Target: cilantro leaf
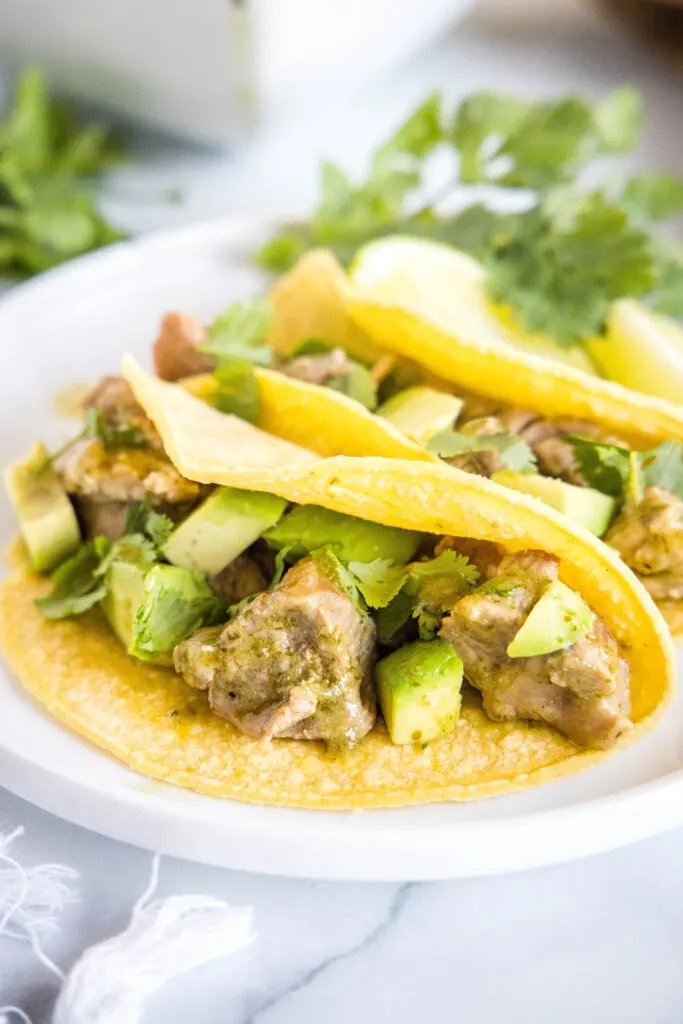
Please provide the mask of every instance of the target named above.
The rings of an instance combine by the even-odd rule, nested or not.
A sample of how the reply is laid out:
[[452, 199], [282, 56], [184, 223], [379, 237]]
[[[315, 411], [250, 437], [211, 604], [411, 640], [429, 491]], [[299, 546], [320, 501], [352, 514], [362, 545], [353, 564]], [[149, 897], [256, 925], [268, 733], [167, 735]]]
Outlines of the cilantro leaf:
[[47, 269], [67, 259], [107, 244], [122, 237], [102, 216], [87, 189], [85, 178], [98, 175], [123, 155], [121, 149], [102, 126], [77, 126], [70, 110], [49, 98], [44, 77], [37, 68], [26, 68], [17, 82], [14, 98], [0, 124], [0, 266], [20, 276]]
[[45, 618], [52, 619], [60, 619], [81, 614], [99, 602], [106, 594], [107, 587], [100, 568], [110, 549], [110, 542], [102, 537], [98, 537], [82, 545], [74, 555], [60, 566], [51, 577], [53, 584], [52, 590], [45, 596], [34, 601]]
[[206, 353], [215, 356], [219, 361], [235, 359], [246, 359], [254, 365], [267, 366], [272, 363], [273, 351], [268, 345], [264, 343], [272, 327], [272, 312], [267, 301], [259, 299], [246, 302], [234, 303], [212, 323], [209, 329], [209, 340], [201, 349]]
[[348, 569], [353, 576], [357, 587], [366, 603], [369, 607], [377, 609], [384, 608], [392, 602], [402, 588], [408, 576], [405, 566], [395, 565], [391, 560], [379, 558], [370, 563], [352, 562], [348, 563]]
[[375, 616], [378, 641], [382, 644], [391, 644], [399, 632], [412, 617], [414, 605], [414, 597], [403, 588], [386, 607], [379, 608]]
[[258, 265], [264, 269], [276, 273], [280, 273], [290, 269], [313, 243], [308, 229], [304, 227], [297, 229], [292, 227], [284, 230], [264, 244], [257, 253], [255, 258]]
[[622, 86], [613, 90], [594, 110], [594, 120], [600, 151], [610, 153], [630, 153], [638, 143], [643, 127], [643, 102], [638, 90], [629, 86]]
[[[404, 578], [403, 586], [376, 615], [379, 642], [389, 643], [401, 627], [412, 617], [418, 619], [418, 630], [422, 639], [431, 639], [437, 632], [444, 614], [478, 581], [479, 573], [475, 566], [470, 563], [467, 557], [450, 550], [427, 562], [417, 562], [403, 568]], [[390, 596], [391, 585], [398, 583], [398, 566], [395, 575], [388, 581], [381, 592], [382, 598]]]
[[173, 521], [167, 516], [154, 510], [148, 494], [142, 503], [127, 507], [124, 529], [124, 535], [133, 535], [138, 534], [149, 539], [157, 550], [163, 548], [174, 528]]
[[616, 445], [602, 443], [579, 435], [567, 435], [566, 439], [572, 446], [575, 460], [580, 471], [588, 486], [616, 498], [621, 498], [630, 476], [630, 450]]
[[332, 249], [344, 263], [348, 262], [362, 243], [392, 228], [407, 216], [407, 205], [421, 184], [424, 161], [444, 139], [440, 94], [434, 92], [416, 109], [389, 139], [375, 151], [366, 181], [355, 185], [342, 169], [328, 161], [321, 165], [320, 200], [309, 225], [289, 226], [264, 246], [256, 256], [257, 262], [269, 269], [287, 270], [306, 249], [316, 246], [326, 246]]
[[670, 174], [644, 174], [632, 178], [627, 182], [621, 197], [620, 205], [626, 209], [631, 216], [643, 222], [665, 220], [683, 213], [683, 179]]
[[146, 435], [130, 424], [113, 422], [106, 419], [98, 409], [90, 408], [87, 413], [85, 432], [77, 440], [83, 436], [98, 440], [106, 448], [129, 448], [146, 447], [149, 443]]
[[669, 240], [657, 240], [655, 247], [655, 261], [657, 276], [657, 280], [653, 289], [646, 298], [647, 303], [657, 312], [677, 318], [683, 318], [683, 253], [679, 246]]
[[234, 359], [217, 366], [214, 372], [215, 387], [211, 397], [212, 404], [222, 412], [233, 414], [254, 424], [258, 423], [259, 413], [259, 395], [258, 384], [252, 363], [247, 359]]
[[660, 487], [683, 499], [683, 444], [669, 439], [656, 448], [639, 454], [639, 458], [644, 486], [655, 486]]
[[378, 405], [377, 391], [370, 372], [367, 368], [359, 363], [354, 362], [351, 369], [346, 373], [329, 380], [326, 386], [338, 391], [357, 401], [372, 412]]
[[529, 333], [543, 332], [551, 336], [562, 346], [569, 347], [602, 332], [611, 302], [621, 295], [639, 296], [649, 292], [656, 280], [652, 245], [646, 233], [633, 226], [625, 210], [609, 203], [600, 192], [577, 198], [569, 217], [565, 208], [560, 215], [548, 207], [537, 207], [517, 217], [515, 234], [496, 250], [489, 262], [488, 292], [494, 300], [512, 307], [521, 323]]
[[448, 428], [432, 436], [427, 445], [427, 450], [443, 458], [447, 458], [466, 453], [489, 452], [498, 452], [503, 465], [509, 470], [526, 473], [536, 473], [536, 458], [530, 446], [521, 438], [516, 435], [506, 432], [487, 435], [468, 435]]

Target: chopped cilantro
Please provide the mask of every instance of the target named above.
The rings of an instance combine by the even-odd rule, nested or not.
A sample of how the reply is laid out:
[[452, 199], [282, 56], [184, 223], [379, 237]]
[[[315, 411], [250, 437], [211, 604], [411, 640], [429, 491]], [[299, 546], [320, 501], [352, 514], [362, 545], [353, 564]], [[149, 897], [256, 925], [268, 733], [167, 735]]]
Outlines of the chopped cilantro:
[[53, 587], [49, 593], [35, 602], [44, 616], [49, 619], [59, 619], [81, 614], [102, 600], [108, 590], [100, 567], [110, 551], [110, 543], [102, 536], [83, 544], [74, 555], [60, 566], [52, 576]]
[[165, 545], [174, 527], [173, 521], [167, 516], [154, 510], [148, 495], [144, 501], [136, 505], [132, 505], [127, 509], [124, 530], [125, 535], [141, 535], [149, 539], [158, 551]]
[[448, 458], [467, 453], [490, 452], [497, 452], [503, 464], [508, 470], [525, 473], [536, 473], [536, 459], [530, 447], [522, 438], [507, 432], [485, 435], [468, 435], [449, 428], [440, 432], [430, 439], [427, 446], [429, 451], [444, 458]]
[[215, 356], [220, 362], [236, 359], [248, 360], [252, 365], [267, 366], [271, 364], [273, 357], [273, 350], [265, 342], [272, 325], [272, 314], [268, 302], [261, 299], [235, 303], [216, 319], [209, 329], [209, 340], [201, 349], [206, 353]]
[[123, 236], [103, 218], [89, 192], [88, 179], [98, 176], [123, 157], [122, 148], [103, 127], [96, 125], [77, 126], [70, 108], [49, 98], [43, 74], [38, 68], [26, 68], [17, 82], [14, 96], [0, 123], [0, 270], [11, 275], [22, 277], [47, 269], [75, 256], [118, 240]]
[[217, 364], [213, 374], [215, 386], [211, 401], [221, 412], [230, 413], [255, 424], [259, 417], [259, 390], [253, 366], [267, 366], [272, 363], [274, 353], [266, 341], [272, 325], [272, 312], [267, 301], [258, 299], [250, 301], [232, 304], [209, 328], [209, 340], [201, 350], [216, 357]]
[[639, 454], [639, 459], [642, 471], [643, 486], [655, 486], [660, 487], [683, 499], [683, 444], [669, 439], [656, 448]]
[[240, 358], [218, 364], [214, 372], [215, 387], [211, 399], [213, 405], [222, 412], [233, 414], [254, 424], [258, 422], [259, 414], [259, 395], [258, 384], [252, 364], [248, 359]]
[[615, 445], [602, 443], [579, 435], [567, 435], [567, 440], [571, 443], [577, 465], [587, 485], [608, 495], [618, 498], [622, 496], [630, 476], [630, 464], [629, 449]]
[[[379, 641], [388, 644], [404, 624], [412, 617], [418, 620], [418, 629], [421, 639], [432, 639], [440, 627], [443, 616], [478, 581], [479, 572], [466, 556], [450, 550], [429, 561], [413, 563], [403, 568], [404, 582], [400, 589], [378, 613], [376, 619]], [[389, 597], [392, 589], [388, 586], [383, 596]], [[394, 582], [398, 582], [398, 566]]]
[[376, 609], [385, 608], [398, 594], [407, 578], [407, 571], [405, 566], [395, 565], [391, 560], [379, 558], [369, 563], [355, 562], [349, 562], [348, 567], [354, 578], [357, 587], [368, 606]]
[[[341, 168], [327, 162], [321, 169], [321, 199], [309, 223], [290, 226], [261, 250], [260, 261], [275, 270], [288, 269], [307, 248], [327, 245], [346, 264], [365, 241], [390, 233], [411, 234], [438, 240], [469, 252], [487, 265], [489, 297], [511, 308], [522, 328], [551, 336], [563, 347], [578, 345], [604, 331], [610, 302], [622, 296], [641, 297], [659, 311], [683, 317], [683, 259], [674, 258], [649, 231], [650, 224], [683, 212], [683, 181], [671, 175], [641, 175], [632, 179], [619, 191], [604, 186], [587, 193], [581, 187], [582, 176], [594, 161], [634, 150], [642, 128], [642, 103], [636, 90], [623, 86], [594, 106], [577, 96], [538, 102], [490, 93], [477, 93], [463, 100], [451, 115], [436, 95], [429, 96], [393, 137], [374, 153], [365, 182], [353, 183]], [[500, 191], [526, 189], [528, 205], [517, 213], [500, 213], [479, 203], [462, 207], [462, 185], [493, 185]], [[437, 148], [444, 157], [445, 181], [425, 198], [422, 189], [426, 160]], [[459, 214], [445, 213], [446, 202], [458, 188]]]
[[85, 432], [83, 436], [98, 440], [106, 448], [128, 448], [145, 447], [149, 444], [147, 436], [132, 425], [125, 422], [112, 422], [107, 420], [100, 411], [91, 407], [87, 412]]

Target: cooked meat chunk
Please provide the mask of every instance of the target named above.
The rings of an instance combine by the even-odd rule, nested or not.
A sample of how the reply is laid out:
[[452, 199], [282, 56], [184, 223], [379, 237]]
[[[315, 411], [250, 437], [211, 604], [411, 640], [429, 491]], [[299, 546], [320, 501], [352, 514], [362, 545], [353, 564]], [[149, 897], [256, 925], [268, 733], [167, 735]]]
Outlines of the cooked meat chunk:
[[116, 448], [108, 450], [97, 440], [84, 440], [76, 443], [58, 460], [56, 466], [67, 491], [71, 494], [89, 497], [102, 502], [141, 502], [147, 494], [155, 506], [164, 503], [171, 505], [194, 503], [201, 493], [200, 485], [183, 477], [165, 457], [149, 449]]
[[237, 557], [219, 573], [208, 578], [209, 584], [216, 595], [228, 604], [236, 604], [245, 598], [264, 590], [268, 582], [263, 572], [255, 560], [247, 554], [243, 553]]
[[646, 487], [641, 502], [636, 505], [626, 505], [604, 538], [605, 542], [617, 551], [628, 566], [641, 576], [644, 584], [654, 598], [659, 600], [670, 599], [677, 600], [683, 598], [683, 501], [670, 492], [660, 487]]
[[[484, 416], [481, 411], [486, 406], [469, 400], [459, 418], [458, 427], [462, 433], [479, 436], [489, 435], [503, 432], [515, 434], [527, 442], [537, 458], [540, 472], [580, 486], [585, 486], [585, 482], [576, 465], [572, 445], [564, 439], [566, 434], [582, 434], [592, 438], [619, 442], [612, 438], [601, 437], [601, 429], [590, 421], [569, 419], [551, 420], [545, 419], [530, 411], [513, 408], [490, 408]], [[460, 455], [446, 460], [467, 472], [489, 476], [503, 468], [499, 454], [486, 452]]]
[[175, 668], [191, 685], [208, 690], [211, 708], [249, 736], [324, 740], [334, 748], [356, 744], [373, 726], [376, 714], [372, 676], [375, 630], [370, 618], [358, 612], [349, 598], [322, 573], [312, 558], [305, 558], [295, 565], [272, 592], [260, 594], [240, 615], [223, 627], [201, 631], [177, 646], [174, 655]]
[[344, 350], [338, 347], [326, 353], [295, 358], [278, 366], [279, 371], [288, 376], [307, 382], [319, 385], [325, 385], [330, 380], [348, 373], [353, 365], [349, 360]]
[[596, 617], [590, 632], [564, 650], [532, 657], [512, 659], [507, 656], [507, 648], [550, 581], [557, 578], [557, 560], [541, 552], [527, 551], [505, 556], [500, 562], [495, 578], [507, 583], [499, 592], [476, 591], [460, 599], [443, 623], [441, 633], [453, 646], [463, 661], [467, 680], [482, 693], [484, 710], [495, 720], [526, 719], [542, 721], [555, 727], [579, 745], [602, 748], [610, 747], [628, 726], [628, 667], [620, 656], [616, 642], [604, 624]]
[[199, 351], [199, 347], [207, 342], [207, 331], [199, 321], [190, 315], [173, 312], [165, 315], [162, 321], [159, 334], [153, 346], [154, 367], [158, 376], [167, 381], [175, 381], [189, 376], [211, 372], [215, 366], [215, 358]]
[[163, 446], [161, 439], [153, 423], [137, 401], [131, 387], [123, 377], [107, 376], [101, 379], [85, 400], [84, 409], [95, 408], [109, 423], [119, 426], [133, 427], [145, 435], [151, 447], [161, 450]]

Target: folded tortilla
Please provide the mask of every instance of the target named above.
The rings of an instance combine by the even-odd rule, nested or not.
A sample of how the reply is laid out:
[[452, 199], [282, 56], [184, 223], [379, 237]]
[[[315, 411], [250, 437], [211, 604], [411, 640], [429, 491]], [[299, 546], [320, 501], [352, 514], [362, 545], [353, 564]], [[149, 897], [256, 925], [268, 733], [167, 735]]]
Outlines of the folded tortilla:
[[[30, 692], [58, 719], [144, 775], [214, 796], [303, 808], [383, 807], [449, 800], [468, 800], [512, 792], [573, 773], [600, 761], [611, 752], [580, 749], [551, 727], [520, 722], [495, 723], [485, 715], [477, 695], [468, 695], [456, 731], [420, 749], [392, 744], [381, 722], [354, 750], [332, 756], [315, 742], [286, 740], [262, 742], [246, 738], [209, 710], [205, 695], [189, 687], [175, 673], [131, 660], [97, 612], [64, 621], [45, 621], [32, 600], [48, 586], [20, 562], [0, 593], [0, 639], [9, 664]], [[184, 389], [149, 376], [129, 359], [124, 369], [137, 397], [158, 428], [169, 456], [180, 472], [192, 480], [269, 491], [296, 503], [312, 504], [394, 526], [500, 542], [510, 550], [539, 548], [561, 558], [560, 578], [582, 594], [614, 634], [631, 669], [632, 730], [622, 736], [613, 750], [622, 750], [654, 725], [670, 700], [674, 689], [674, 654], [665, 623], [642, 586], [611, 551], [578, 526], [526, 496], [440, 464], [400, 458], [316, 457], [266, 433], [222, 414]]]
[[[504, 403], [533, 411], [550, 418], [567, 417], [589, 420], [622, 437], [636, 449], [645, 449], [660, 441], [671, 439], [683, 441], [683, 407], [666, 400], [639, 393], [580, 369], [493, 339], [486, 320], [495, 320], [495, 314], [464, 315], [458, 305], [451, 309], [447, 295], [428, 295], [411, 281], [403, 282], [402, 289], [392, 288], [390, 295], [383, 289], [345, 281], [337, 286], [338, 301], [344, 305], [351, 320], [385, 350], [408, 357], [457, 387]], [[421, 241], [407, 238], [404, 243], [418, 261]]]

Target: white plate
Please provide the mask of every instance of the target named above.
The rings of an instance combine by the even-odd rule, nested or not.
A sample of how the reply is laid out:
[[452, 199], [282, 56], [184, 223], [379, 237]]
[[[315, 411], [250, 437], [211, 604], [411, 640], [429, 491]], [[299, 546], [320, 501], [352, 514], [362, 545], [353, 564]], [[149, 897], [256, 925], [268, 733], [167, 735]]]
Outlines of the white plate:
[[[626, 844], [683, 823], [683, 710], [678, 700], [657, 729], [634, 747], [573, 778], [515, 795], [478, 803], [356, 813], [309, 812], [252, 806], [204, 797], [138, 776], [49, 718], [6, 673], [0, 675], [0, 783], [47, 810], [111, 837], [174, 855], [235, 868], [272, 873], [334, 879], [382, 880], [448, 878], [501, 872], [571, 859]], [[74, 430], [49, 412], [56, 390], [116, 370], [124, 348], [146, 358], [162, 312], [176, 308], [208, 320], [235, 298], [256, 293], [264, 286], [260, 274], [249, 265], [249, 254], [268, 233], [264, 224], [231, 221], [174, 232], [123, 244], [68, 265], [14, 291], [0, 305], [0, 462], [5, 463], [38, 436], [55, 444]], [[4, 495], [0, 515], [0, 541], [6, 546], [15, 530]]]

